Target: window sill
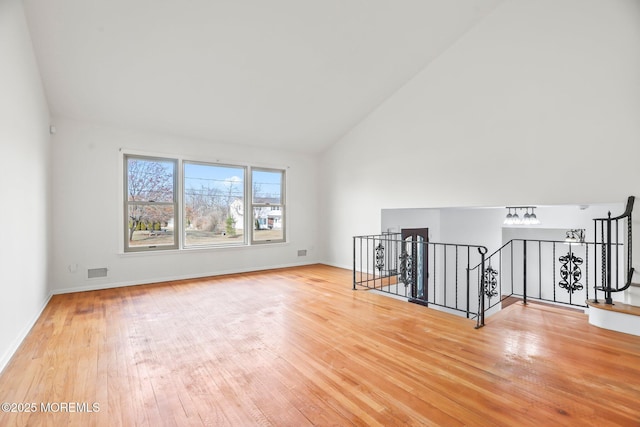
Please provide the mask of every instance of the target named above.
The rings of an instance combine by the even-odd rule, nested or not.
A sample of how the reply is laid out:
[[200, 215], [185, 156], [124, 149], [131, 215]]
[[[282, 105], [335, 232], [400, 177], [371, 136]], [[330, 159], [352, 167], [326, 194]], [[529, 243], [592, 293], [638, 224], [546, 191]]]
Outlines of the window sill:
[[168, 255], [195, 253], [199, 253], [242, 250], [254, 250], [260, 248], [271, 248], [275, 246], [291, 246], [290, 242], [286, 241], [284, 242], [262, 243], [250, 245], [214, 246], [203, 246], [187, 247], [179, 249], [153, 250], [139, 251], [125, 252], [121, 250], [119, 251], [118, 255], [124, 257], [146, 256], [150, 255], [154, 256], [170, 254]]

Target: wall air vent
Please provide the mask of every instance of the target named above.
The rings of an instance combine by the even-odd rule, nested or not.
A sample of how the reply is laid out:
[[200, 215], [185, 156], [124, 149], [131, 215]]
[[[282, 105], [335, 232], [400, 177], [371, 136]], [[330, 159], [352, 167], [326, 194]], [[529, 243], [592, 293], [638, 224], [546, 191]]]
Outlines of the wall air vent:
[[88, 277], [89, 279], [94, 278], [107, 277], [108, 268], [95, 268], [93, 269], [88, 269]]

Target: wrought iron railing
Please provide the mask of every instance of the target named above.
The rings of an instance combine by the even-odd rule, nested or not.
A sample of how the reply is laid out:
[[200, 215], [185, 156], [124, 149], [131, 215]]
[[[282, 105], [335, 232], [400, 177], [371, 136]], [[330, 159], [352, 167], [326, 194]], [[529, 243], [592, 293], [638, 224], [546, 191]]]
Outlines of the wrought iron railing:
[[[487, 252], [486, 247], [477, 245], [438, 243], [402, 239], [400, 233], [386, 233], [379, 235], [354, 236], [353, 241], [353, 290], [359, 286], [405, 298], [409, 301], [439, 309], [464, 315], [468, 318], [476, 319], [478, 327], [484, 325], [484, 310], [482, 306], [483, 300], [479, 297], [482, 293], [482, 266], [484, 257]], [[472, 266], [480, 265], [479, 272], [472, 274]]]
[[[594, 288], [598, 285], [603, 270], [602, 247], [607, 245], [600, 242], [586, 242], [568, 243], [564, 241], [513, 239], [488, 256], [485, 246], [411, 241], [402, 240], [399, 233], [379, 234], [353, 237], [353, 290], [359, 286], [404, 298], [412, 302], [463, 315], [477, 321], [477, 327], [483, 326], [486, 317], [501, 309], [501, 302], [510, 297], [520, 298], [525, 302], [534, 300], [584, 308], [589, 298], [597, 298]], [[607, 249], [611, 254], [611, 265], [624, 265], [625, 258], [616, 255], [623, 253], [623, 242], [614, 243]]]
[[[594, 273], [599, 267], [596, 248], [598, 244], [591, 242], [569, 243], [562, 241], [513, 239], [485, 258], [485, 286], [493, 291], [485, 293], [485, 307], [489, 313], [508, 297], [519, 297], [526, 303], [528, 299], [586, 308], [586, 301], [589, 297], [590, 283], [596, 277]], [[471, 270], [479, 270], [483, 266], [477, 265]]]
[[[594, 299], [597, 303], [597, 291], [603, 291], [606, 304], [613, 304], [612, 293], [624, 291], [630, 287], [634, 270], [632, 266], [632, 213], [635, 197], [631, 195], [627, 201], [626, 209], [623, 214], [612, 218], [610, 211], [607, 218], [594, 218], [594, 235], [599, 239], [602, 268], [600, 285], [594, 283]], [[625, 249], [620, 242], [620, 222], [626, 223]], [[621, 246], [624, 253], [620, 254]], [[623, 256], [623, 262], [619, 261]], [[622, 277], [623, 285], [620, 285]], [[620, 270], [624, 271], [621, 275]]]
[[633, 273], [631, 214], [635, 199], [630, 196], [624, 213], [620, 216], [595, 219], [594, 242], [584, 242], [584, 230], [580, 230], [579, 239], [563, 241], [513, 239], [488, 256], [486, 246], [429, 242], [419, 239], [402, 239], [403, 233], [385, 233], [378, 235], [357, 236], [353, 238], [353, 290], [360, 286], [405, 298], [412, 302], [439, 308], [477, 319], [477, 327], [483, 326], [485, 317], [500, 309], [504, 300], [510, 297], [520, 298], [526, 303], [529, 299], [584, 308], [591, 297], [597, 302], [599, 291], [604, 293], [606, 303], [612, 303], [611, 293], [625, 290], [630, 286]]
[[[509, 296], [521, 297], [526, 304], [528, 298], [565, 305], [587, 307], [586, 301], [591, 297], [597, 302], [599, 291], [604, 293], [606, 303], [612, 303], [611, 293], [626, 290], [630, 285], [634, 270], [631, 266], [632, 260], [632, 222], [631, 215], [635, 197], [630, 196], [625, 211], [621, 216], [594, 219], [594, 241], [559, 241], [514, 239], [486, 257], [485, 266], [477, 265], [471, 270], [485, 269], [486, 288], [498, 290], [486, 295], [485, 307], [488, 313]], [[626, 221], [626, 235], [622, 234], [624, 225], [619, 224]], [[583, 238], [585, 234], [578, 233]]]

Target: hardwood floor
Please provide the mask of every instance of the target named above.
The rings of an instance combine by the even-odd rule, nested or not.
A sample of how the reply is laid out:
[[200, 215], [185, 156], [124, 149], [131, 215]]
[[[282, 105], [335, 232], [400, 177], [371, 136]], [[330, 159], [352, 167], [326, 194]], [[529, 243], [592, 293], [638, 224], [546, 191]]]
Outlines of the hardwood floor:
[[351, 289], [351, 271], [318, 265], [305, 267], [55, 296], [0, 378], [0, 402], [35, 405], [35, 413], [0, 412], [0, 425], [145, 426], [179, 426], [432, 425], [455, 426], [640, 425], [640, 337], [600, 329], [589, 324], [585, 314], [538, 305], [516, 303], [486, 321], [487, 326], [476, 331], [472, 321], [365, 291]]

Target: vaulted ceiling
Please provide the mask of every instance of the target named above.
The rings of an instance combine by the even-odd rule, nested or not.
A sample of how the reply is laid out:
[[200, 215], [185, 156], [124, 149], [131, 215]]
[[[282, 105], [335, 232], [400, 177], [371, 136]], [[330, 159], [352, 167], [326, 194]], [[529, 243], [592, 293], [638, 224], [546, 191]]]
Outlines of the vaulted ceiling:
[[262, 146], [316, 153], [330, 146], [495, 8], [500, 0], [23, 0], [35, 50], [52, 115], [122, 127], [182, 135], [220, 142]]

